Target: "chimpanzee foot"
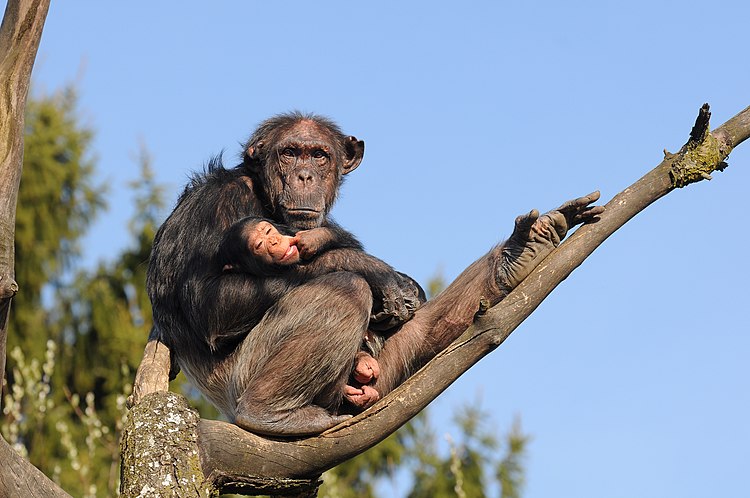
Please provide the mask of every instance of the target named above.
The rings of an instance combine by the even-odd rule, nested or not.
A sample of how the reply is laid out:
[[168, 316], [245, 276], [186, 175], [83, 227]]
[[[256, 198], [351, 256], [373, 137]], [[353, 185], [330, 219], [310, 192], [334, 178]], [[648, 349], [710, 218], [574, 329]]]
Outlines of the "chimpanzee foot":
[[380, 394], [373, 387], [366, 385], [359, 387], [348, 385], [344, 386], [344, 395], [347, 401], [348, 401], [357, 408], [364, 409], [372, 405], [380, 399]]
[[258, 434], [276, 436], [305, 436], [318, 434], [352, 417], [351, 415], [332, 415], [321, 407], [310, 405], [296, 409], [273, 412], [269, 407], [265, 407], [265, 411], [256, 414], [251, 411], [244, 411], [237, 414], [234, 423], [247, 431]]
[[361, 351], [356, 354], [354, 368], [352, 374], [353, 379], [360, 384], [367, 384], [379, 377], [380, 373], [379, 363], [368, 352]]

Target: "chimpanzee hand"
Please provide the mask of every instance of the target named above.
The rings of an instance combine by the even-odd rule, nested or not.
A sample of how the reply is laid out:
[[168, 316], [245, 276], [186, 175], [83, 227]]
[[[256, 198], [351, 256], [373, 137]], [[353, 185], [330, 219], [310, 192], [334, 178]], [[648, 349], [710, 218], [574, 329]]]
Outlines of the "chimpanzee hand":
[[559, 245], [560, 241], [566, 236], [568, 230], [576, 225], [592, 221], [596, 221], [596, 217], [604, 212], [604, 206], [590, 206], [590, 204], [597, 201], [600, 197], [599, 190], [588, 195], [572, 200], [565, 203], [560, 207], [545, 214], [539, 220], [546, 223], [545, 218], [550, 217], [549, 224], [553, 225], [558, 236], [555, 246]]
[[366, 352], [360, 351], [356, 356], [351, 378], [348, 384], [344, 386], [344, 395], [346, 400], [356, 407], [362, 409], [367, 408], [379, 400], [380, 395], [371, 385], [379, 376], [380, 372], [380, 368], [376, 359]]
[[302, 260], [308, 260], [319, 254], [324, 247], [329, 244], [331, 237], [328, 228], [319, 227], [308, 230], [303, 230], [296, 233], [294, 237], [294, 245], [296, 245]]
[[373, 298], [373, 308], [370, 320], [370, 328], [377, 331], [383, 331], [391, 329], [411, 319], [416, 311], [426, 300], [425, 293], [416, 281], [404, 274], [390, 270], [379, 274], [376, 282], [370, 282]]
[[534, 268], [557, 246], [573, 226], [590, 221], [596, 221], [596, 217], [604, 212], [604, 206], [589, 206], [600, 198], [600, 193], [596, 191], [586, 196], [569, 201], [558, 208], [540, 216], [538, 210], [533, 210], [527, 214], [516, 217], [514, 233], [500, 248], [500, 256], [497, 262], [497, 283], [502, 293], [507, 294], [529, 275]]

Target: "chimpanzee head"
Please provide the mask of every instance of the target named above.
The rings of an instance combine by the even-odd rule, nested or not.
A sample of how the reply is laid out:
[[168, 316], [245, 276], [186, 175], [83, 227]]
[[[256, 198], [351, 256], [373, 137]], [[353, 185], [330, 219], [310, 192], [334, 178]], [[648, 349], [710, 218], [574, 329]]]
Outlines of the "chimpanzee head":
[[343, 176], [356, 168], [363, 158], [364, 142], [343, 134], [335, 123], [322, 117], [295, 112], [276, 116], [264, 121], [257, 129], [245, 146], [243, 164], [253, 179], [256, 187], [260, 186], [259, 193], [272, 219], [297, 229], [310, 229], [320, 226], [333, 205]]

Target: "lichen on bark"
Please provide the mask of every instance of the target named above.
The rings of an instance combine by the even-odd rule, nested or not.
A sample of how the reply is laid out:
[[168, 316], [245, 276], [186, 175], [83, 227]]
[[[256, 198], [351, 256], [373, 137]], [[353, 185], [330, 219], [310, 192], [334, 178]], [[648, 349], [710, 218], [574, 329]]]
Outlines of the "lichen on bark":
[[710, 114], [708, 104], [704, 104], [691, 134], [691, 138], [681, 151], [677, 155], [665, 154], [668, 159], [673, 159], [669, 174], [673, 188], [681, 188], [689, 184], [704, 180], [712, 180], [710, 173], [717, 170], [722, 171], [729, 165], [722, 160], [728, 152], [720, 150], [722, 145], [716, 137], [709, 132], [709, 122]]
[[121, 443], [122, 462], [121, 473], [121, 495], [127, 497], [201, 497], [218, 496], [218, 490], [211, 484], [206, 482], [201, 467], [197, 434], [197, 426], [200, 419], [198, 413], [190, 408], [185, 398], [172, 392], [157, 392], [145, 396], [127, 415]]

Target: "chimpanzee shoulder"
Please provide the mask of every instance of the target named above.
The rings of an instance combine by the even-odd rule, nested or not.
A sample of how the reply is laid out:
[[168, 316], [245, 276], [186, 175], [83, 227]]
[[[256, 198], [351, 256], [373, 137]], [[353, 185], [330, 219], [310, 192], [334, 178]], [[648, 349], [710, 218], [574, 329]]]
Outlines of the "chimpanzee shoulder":
[[172, 282], [185, 282], [212, 274], [218, 274], [221, 270], [214, 261], [223, 231], [240, 218], [253, 215], [253, 192], [242, 179], [242, 173], [238, 168], [226, 169], [221, 163], [221, 159], [218, 155], [206, 165], [203, 171], [194, 173], [178, 200], [173, 211], [157, 232], [151, 254], [147, 284], [151, 293], [160, 297], [154, 300], [154, 308], [175, 307], [181, 298], [177, 297], [183, 286], [173, 286]]

